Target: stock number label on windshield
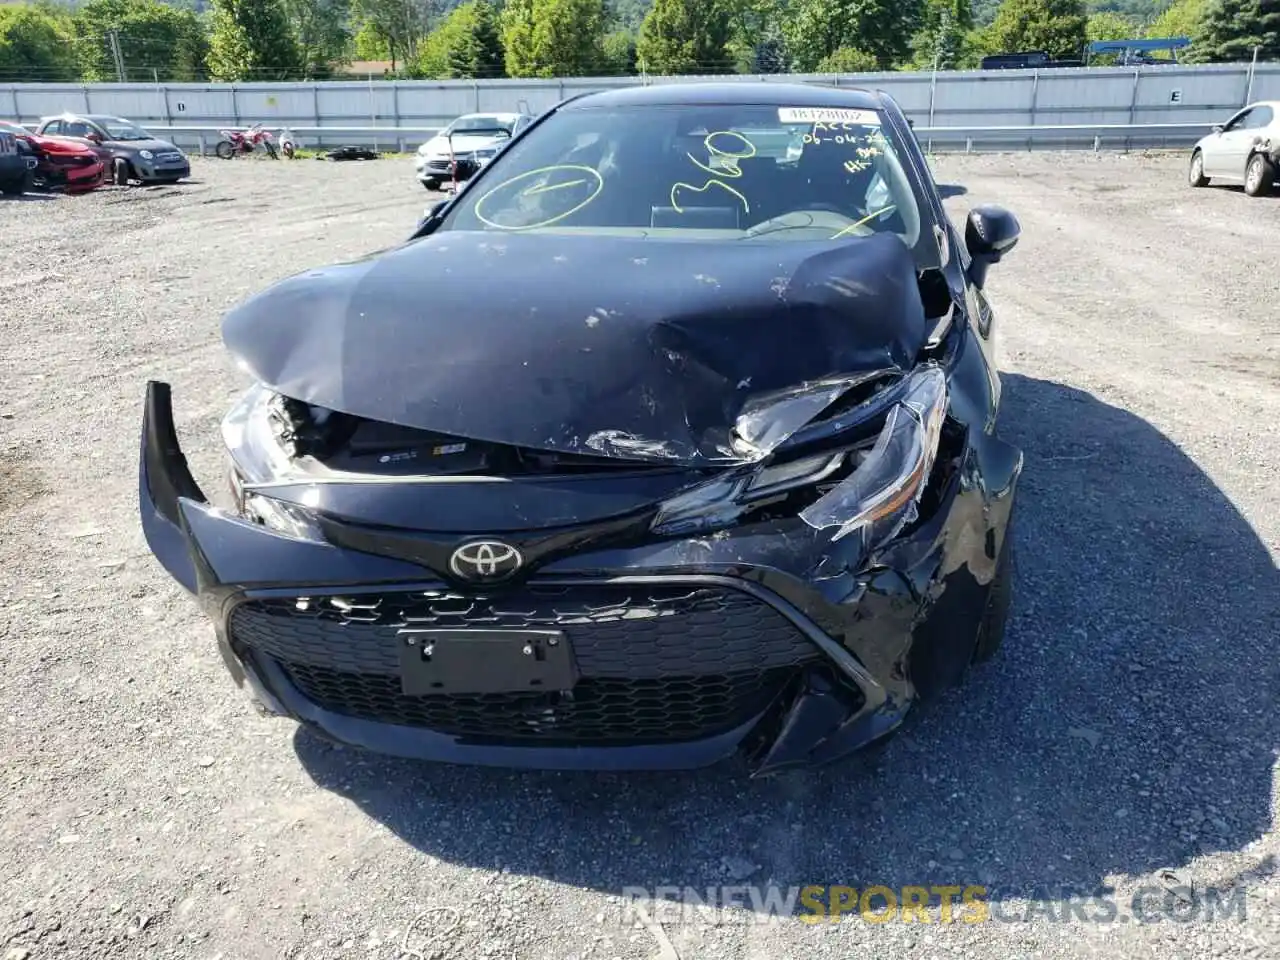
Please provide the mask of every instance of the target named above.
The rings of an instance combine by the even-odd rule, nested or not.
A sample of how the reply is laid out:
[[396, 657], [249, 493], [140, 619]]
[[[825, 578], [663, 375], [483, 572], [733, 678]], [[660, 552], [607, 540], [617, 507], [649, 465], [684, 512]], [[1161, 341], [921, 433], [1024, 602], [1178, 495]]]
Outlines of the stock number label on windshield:
[[779, 121], [783, 123], [880, 125], [879, 115], [872, 110], [837, 108], [793, 107], [779, 107]]

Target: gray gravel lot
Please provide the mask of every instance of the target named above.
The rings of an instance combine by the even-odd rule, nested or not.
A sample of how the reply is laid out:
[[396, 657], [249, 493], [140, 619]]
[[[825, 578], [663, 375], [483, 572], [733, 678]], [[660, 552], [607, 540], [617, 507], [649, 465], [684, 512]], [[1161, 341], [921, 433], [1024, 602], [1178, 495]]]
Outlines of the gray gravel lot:
[[[203, 617], [151, 559], [137, 523], [135, 459], [144, 380], [172, 381], [180, 431], [206, 489], [219, 486], [218, 419], [243, 382], [219, 347], [218, 316], [231, 303], [283, 275], [390, 245], [407, 234], [427, 201], [406, 159], [357, 164], [198, 161], [189, 185], [0, 203], [0, 686], [0, 958], [513, 958], [1184, 957], [1280, 955], [1276, 782], [1280, 683], [1280, 200], [1250, 200], [1237, 190], [1188, 190], [1181, 157], [1043, 155], [940, 157], [939, 177], [969, 187], [953, 208], [998, 200], [1021, 215], [1023, 243], [992, 275], [1007, 383], [1002, 431], [1028, 455], [1016, 534], [1021, 560], [1006, 648], [876, 758], [754, 784], [735, 767], [668, 776], [526, 774], [417, 765], [335, 749], [255, 712], [226, 678]], [[627, 886], [765, 884], [986, 885], [995, 921], [984, 923], [761, 923], [749, 904], [714, 923], [659, 912], [656, 927], [623, 923], [619, 896]], [[1066, 896], [1115, 888], [1116, 921], [1097, 924], [1097, 903], [1063, 919]], [[1210, 887], [1244, 892], [1245, 917], [1205, 921]], [[1129, 916], [1135, 890], [1192, 883], [1192, 903], [1146, 894], [1147, 923]]]

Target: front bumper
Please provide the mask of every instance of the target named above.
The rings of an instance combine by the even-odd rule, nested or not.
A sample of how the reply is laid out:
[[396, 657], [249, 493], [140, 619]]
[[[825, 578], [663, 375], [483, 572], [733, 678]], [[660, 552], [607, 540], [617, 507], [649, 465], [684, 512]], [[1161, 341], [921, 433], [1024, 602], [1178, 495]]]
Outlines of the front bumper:
[[[836, 759], [888, 734], [903, 718], [919, 693], [911, 678], [912, 651], [950, 641], [967, 658], [966, 624], [979, 622], [1021, 464], [1020, 454], [991, 437], [971, 476], [1003, 476], [997, 488], [955, 480], [942, 507], [871, 571], [810, 578], [787, 568], [788, 549], [775, 534], [731, 541], [699, 541], [700, 557], [691, 559], [687, 540], [596, 551], [548, 563], [530, 582], [504, 591], [467, 592], [412, 562], [315, 541], [295, 540], [211, 507], [190, 473], [176, 439], [167, 384], [148, 386], [140, 455], [139, 504], [146, 539], [163, 566], [198, 599], [214, 624], [226, 667], [269, 711], [294, 718], [328, 738], [390, 754], [438, 761], [552, 769], [671, 769], [700, 767], [745, 751], [757, 774]], [[507, 629], [553, 626], [564, 631], [576, 655], [580, 678], [569, 692], [408, 696], [400, 689], [399, 648], [405, 629], [423, 627]]]

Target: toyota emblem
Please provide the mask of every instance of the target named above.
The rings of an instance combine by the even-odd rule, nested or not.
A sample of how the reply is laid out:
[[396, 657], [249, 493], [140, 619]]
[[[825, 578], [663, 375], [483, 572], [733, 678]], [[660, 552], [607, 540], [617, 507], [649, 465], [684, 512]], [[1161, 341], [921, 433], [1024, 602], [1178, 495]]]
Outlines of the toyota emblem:
[[505, 579], [517, 572], [523, 564], [522, 554], [515, 546], [498, 541], [474, 541], [458, 547], [450, 557], [449, 568], [459, 578], [475, 581], [493, 581]]

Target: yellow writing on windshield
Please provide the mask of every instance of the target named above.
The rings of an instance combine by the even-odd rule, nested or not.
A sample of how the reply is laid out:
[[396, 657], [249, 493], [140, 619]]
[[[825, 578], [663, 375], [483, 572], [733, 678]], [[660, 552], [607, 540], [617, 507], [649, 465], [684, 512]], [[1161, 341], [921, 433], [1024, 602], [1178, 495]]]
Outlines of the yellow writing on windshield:
[[896, 205], [890, 204], [875, 211], [869, 214], [860, 220], [842, 229], [831, 237], [832, 240], [840, 238], [857, 230], [873, 220], [896, 209]]
[[[564, 164], [544, 167], [524, 172], [496, 185], [477, 200], [473, 209], [477, 219], [491, 228], [510, 231], [539, 229], [553, 225], [573, 215], [591, 203], [603, 190], [603, 178], [594, 168], [575, 164]], [[533, 215], [536, 219], [523, 223], [501, 222], [524, 213]], [[487, 216], [486, 206], [499, 206]]]
[[[743, 176], [739, 161], [756, 156], [756, 147], [746, 136], [735, 131], [713, 131], [704, 137], [703, 143], [708, 152], [710, 164], [705, 163], [689, 153], [685, 154], [696, 166], [718, 178], [736, 179]], [[750, 203], [745, 195], [721, 179], [709, 179], [701, 186], [681, 181], [672, 185], [670, 195], [671, 206], [679, 213], [683, 213], [684, 209], [677, 200], [677, 195], [682, 189], [697, 193], [704, 193], [716, 186], [735, 197], [743, 204], [745, 212], [750, 213]], [[716, 163], [718, 167], [712, 167], [710, 163]]]
[[[742, 173], [738, 161], [756, 156], [756, 146], [743, 135], [734, 131], [717, 131], [708, 134], [703, 141], [712, 162], [719, 161], [719, 169], [715, 168], [687, 153], [686, 155], [695, 165], [713, 175], [734, 178], [741, 177]], [[718, 138], [728, 138], [730, 147], [733, 141], [737, 140], [737, 149], [727, 149], [716, 145]]]

